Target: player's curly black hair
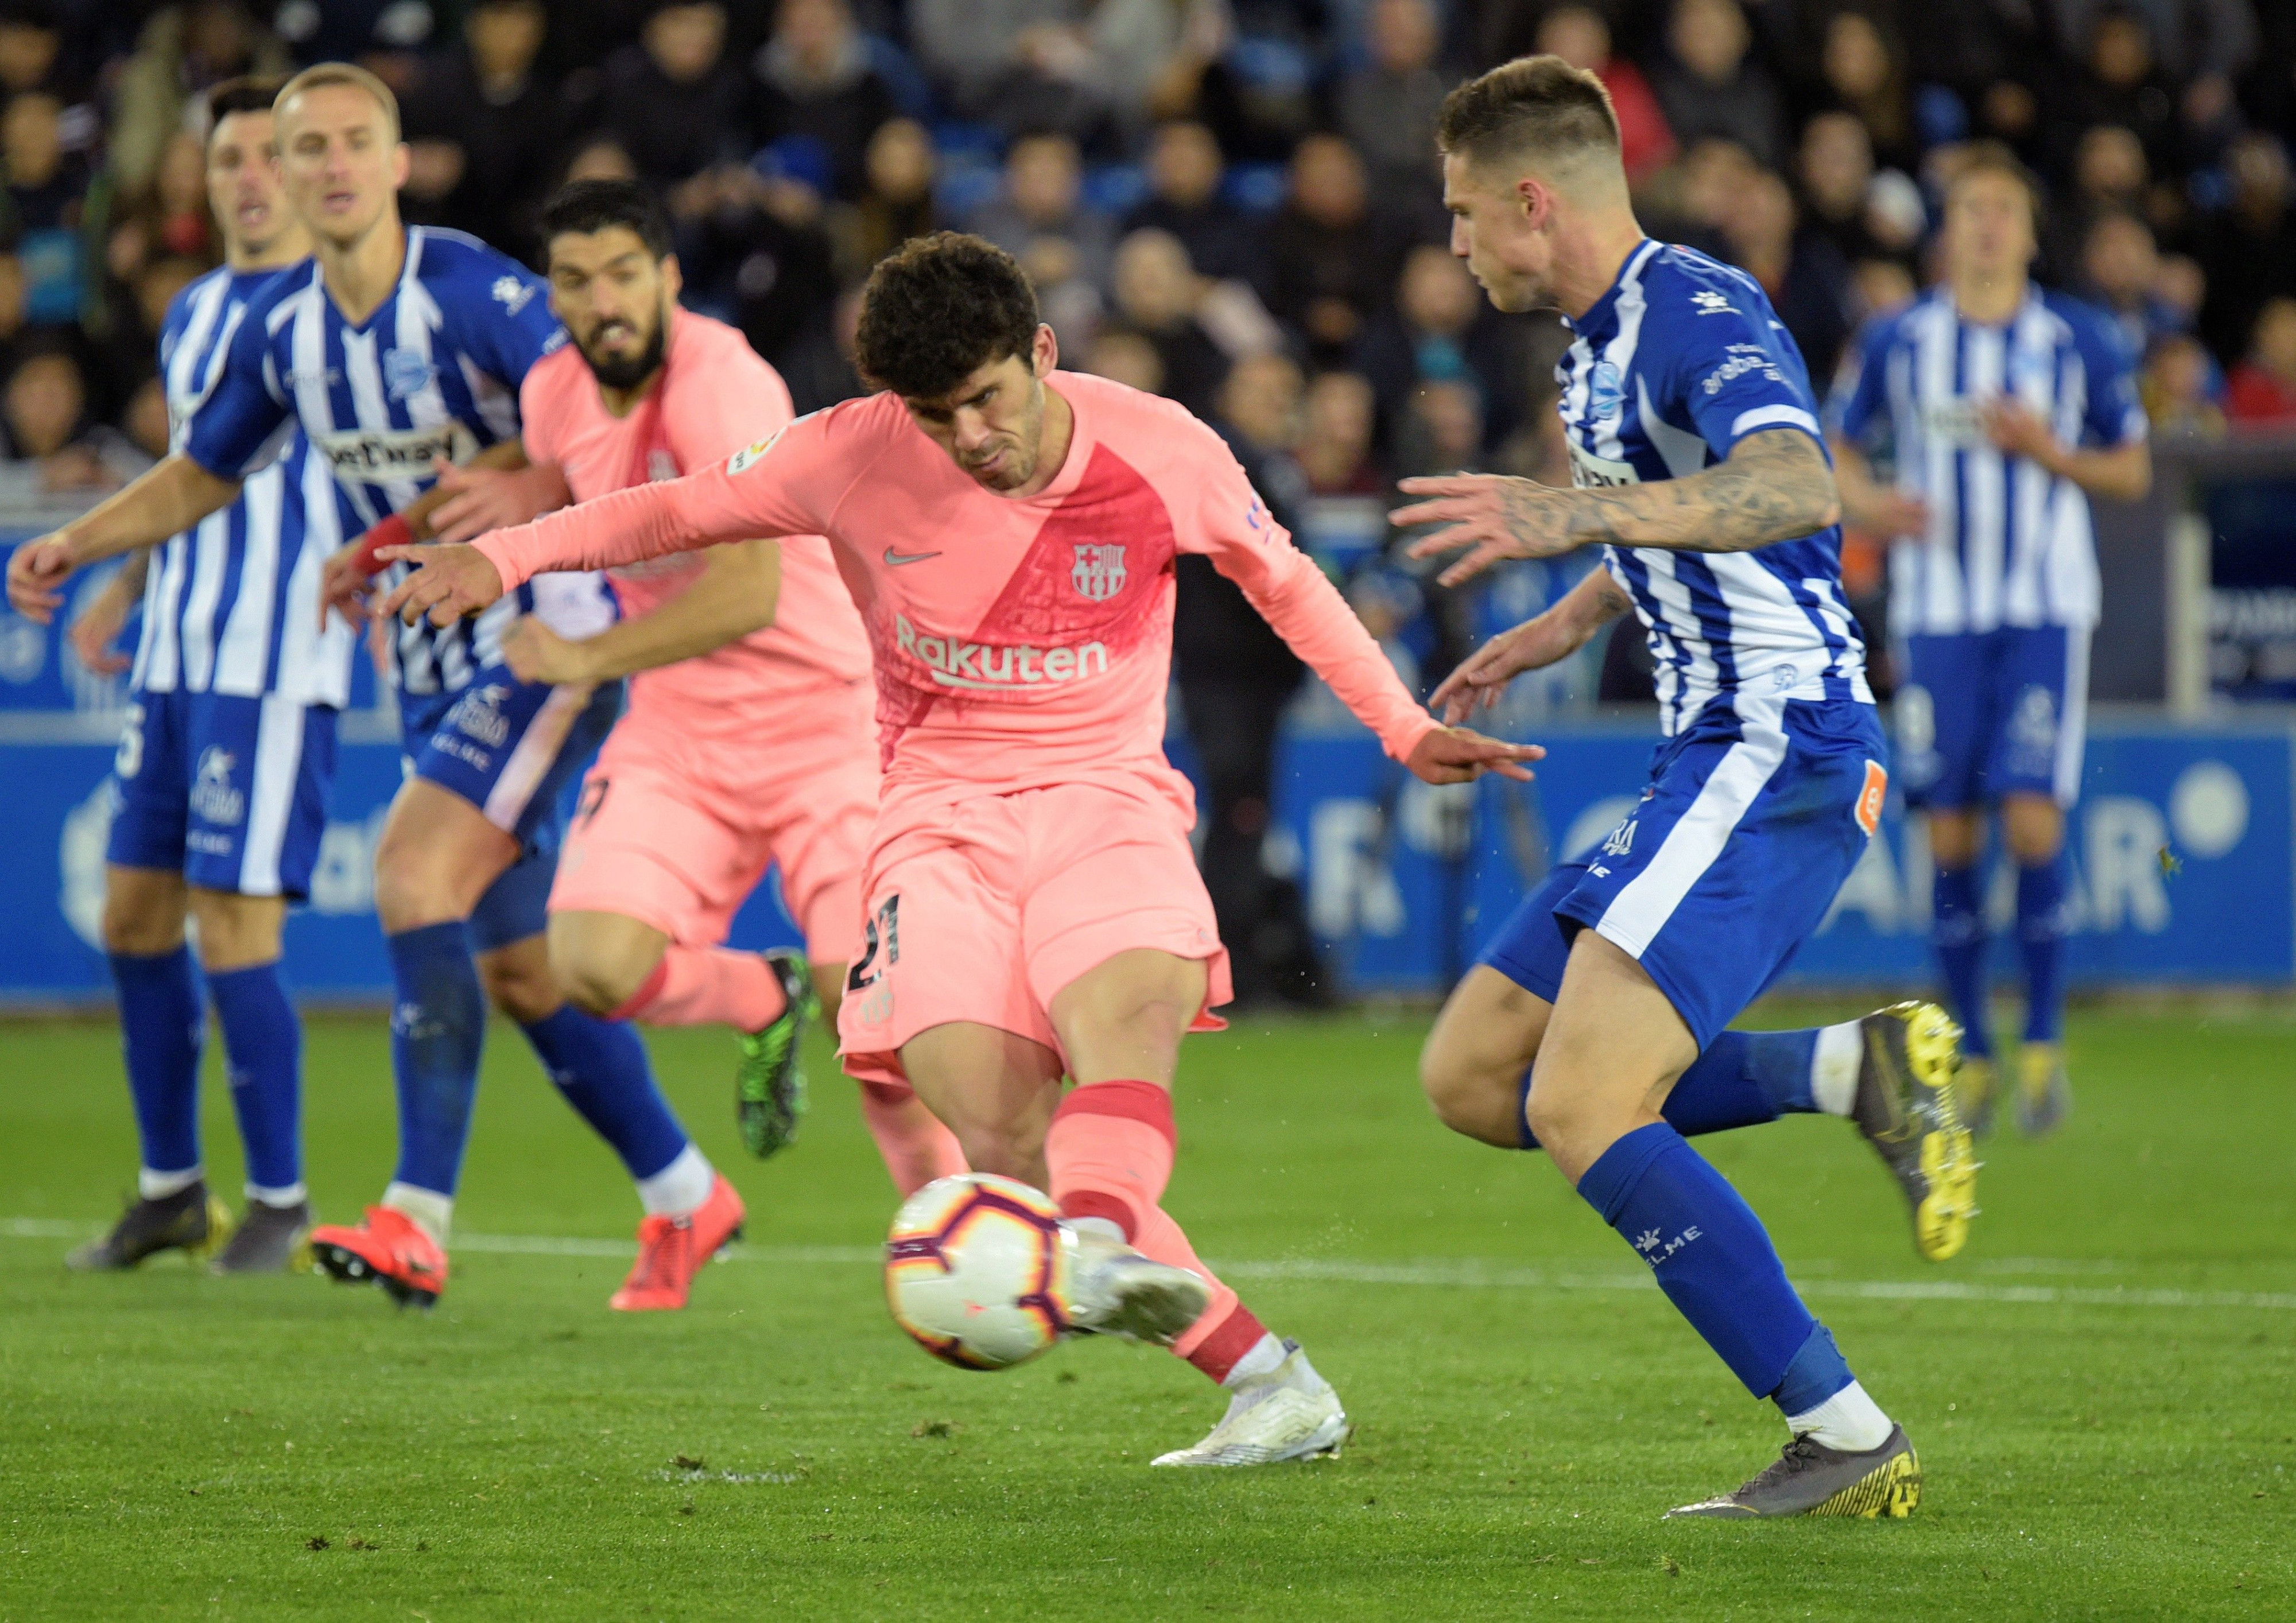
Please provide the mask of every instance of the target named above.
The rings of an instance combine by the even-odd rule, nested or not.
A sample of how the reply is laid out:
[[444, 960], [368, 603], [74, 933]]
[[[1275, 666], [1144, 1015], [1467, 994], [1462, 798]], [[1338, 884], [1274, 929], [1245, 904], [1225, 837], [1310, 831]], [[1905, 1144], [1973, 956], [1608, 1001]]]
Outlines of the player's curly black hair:
[[909, 399], [935, 399], [946, 395], [981, 365], [1010, 357], [1029, 357], [1041, 316], [1033, 286], [1014, 257], [981, 237], [941, 231], [913, 240], [874, 266], [864, 291], [857, 338], [857, 360], [864, 377]]

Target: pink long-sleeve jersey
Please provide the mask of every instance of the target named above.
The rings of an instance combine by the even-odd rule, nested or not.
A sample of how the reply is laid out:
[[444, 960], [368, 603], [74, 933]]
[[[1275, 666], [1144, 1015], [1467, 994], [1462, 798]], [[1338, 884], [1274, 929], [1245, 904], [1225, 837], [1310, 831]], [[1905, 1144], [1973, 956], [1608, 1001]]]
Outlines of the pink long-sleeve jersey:
[[740, 537], [810, 532], [827, 537], [870, 638], [888, 798], [905, 791], [1010, 791], [1119, 772], [1149, 772], [1186, 807], [1186, 789], [1161, 757], [1178, 553], [1207, 553], [1399, 760], [1437, 724], [1412, 697], [1336, 590], [1274, 521], [1220, 437], [1177, 405], [1095, 376], [1058, 373], [1048, 381], [1074, 410], [1074, 437], [1059, 473], [1041, 493], [1017, 500], [983, 488], [914, 424], [898, 398], [885, 392], [806, 416], [712, 467], [676, 480], [625, 489], [486, 537], [478, 544], [509, 587], [545, 570], [618, 566]]
[[[623, 418], [606, 411], [594, 377], [574, 345], [563, 346], [531, 367], [520, 390], [523, 438], [531, 461], [558, 463], [578, 502], [629, 486], [721, 466], [766, 425], [784, 426], [793, 414], [786, 385], [736, 330], [704, 316], [674, 311], [661, 376], [648, 395]], [[823, 538], [805, 534], [783, 541], [775, 623], [699, 658], [639, 673], [631, 682], [631, 717], [693, 734], [767, 736], [804, 718], [791, 714], [792, 703], [826, 685], [854, 683], [867, 676], [870, 658], [863, 630]], [[683, 553], [616, 569], [611, 578], [625, 614], [642, 615], [690, 587], [701, 569], [699, 554]]]

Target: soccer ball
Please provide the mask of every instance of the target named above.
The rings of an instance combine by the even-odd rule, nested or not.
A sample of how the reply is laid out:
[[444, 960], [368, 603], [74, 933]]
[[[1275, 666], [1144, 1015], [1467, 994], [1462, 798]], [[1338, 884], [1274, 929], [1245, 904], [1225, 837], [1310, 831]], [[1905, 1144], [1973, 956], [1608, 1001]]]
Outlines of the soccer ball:
[[1062, 1305], [1070, 1258], [1058, 1209], [1041, 1192], [1010, 1178], [971, 1173], [936, 1180], [911, 1196], [899, 1209], [887, 1238], [885, 1273], [888, 1302], [894, 1320], [929, 1353], [961, 1368], [994, 1371], [1021, 1363], [1051, 1347], [1069, 1326]]

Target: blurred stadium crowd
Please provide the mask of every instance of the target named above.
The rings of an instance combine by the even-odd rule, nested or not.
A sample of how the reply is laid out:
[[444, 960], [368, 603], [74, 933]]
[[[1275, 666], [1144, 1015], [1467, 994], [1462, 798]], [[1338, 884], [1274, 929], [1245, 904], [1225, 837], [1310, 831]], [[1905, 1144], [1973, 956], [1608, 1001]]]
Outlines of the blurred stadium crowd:
[[[166, 443], [152, 343], [167, 300], [219, 252], [201, 182], [198, 92], [220, 78], [334, 58], [363, 61], [399, 91], [413, 160], [406, 213], [530, 258], [535, 209], [569, 176], [633, 175], [660, 186], [676, 210], [690, 303], [737, 323], [809, 410], [860, 390], [848, 356], [858, 283], [890, 246], [941, 225], [974, 229], [1023, 255], [1071, 362], [1171, 395], [1231, 430], [1273, 501], [1342, 572], [1383, 548], [1382, 496], [1400, 473], [1472, 465], [1556, 474], [1550, 363], [1562, 340], [1552, 320], [1497, 317], [1448, 255], [1431, 133], [1441, 94], [1462, 76], [1521, 52], [1549, 50], [1602, 74], [1614, 93], [1646, 224], [1747, 267], [1764, 282], [1822, 385], [1857, 321], [1919, 285], [1940, 182], [1971, 138], [2005, 141], [2046, 182], [2046, 277], [2110, 307], [2138, 355], [2156, 422], [2296, 420], [2296, 193], [2284, 143], [2296, 123], [2296, 7], [2241, 0], [0, 0], [0, 371], [7, 453], [51, 493], [117, 484]], [[1427, 619], [1408, 577], [1374, 569], [1356, 594], [1374, 625]], [[1198, 659], [1280, 660], [1242, 622], [1218, 627]]]
[[2046, 278], [2108, 305], [2146, 363], [2146, 398], [2159, 422], [2296, 418], [2296, 193], [2284, 142], [2296, 119], [2296, 8], [2234, 0], [939, 0], [643, 4], [643, 0], [206, 0], [159, 7], [112, 0], [0, 2], [0, 323], [10, 455], [46, 461], [48, 485], [112, 482], [164, 440], [152, 338], [168, 298], [218, 254], [201, 183], [197, 93], [220, 78], [342, 57], [374, 68], [401, 94], [413, 158], [406, 212], [529, 258], [537, 203], [568, 176], [632, 174], [661, 187], [676, 210], [691, 302], [738, 323], [808, 409], [857, 391], [847, 345], [858, 281], [891, 244], [939, 225], [975, 229], [1025, 257], [1072, 362], [1164, 391], [1283, 460], [1269, 482], [1293, 497], [1375, 496], [1395, 472], [1441, 465], [1545, 466], [1553, 324], [1495, 317], [1447, 255], [1430, 131], [1447, 86], [1507, 55], [1547, 49], [1601, 73], [1613, 90], [1649, 227], [1741, 264], [1764, 281], [1822, 384], [1857, 320], [1916, 287], [1939, 182], [1968, 138], [2006, 141], [2046, 182]]

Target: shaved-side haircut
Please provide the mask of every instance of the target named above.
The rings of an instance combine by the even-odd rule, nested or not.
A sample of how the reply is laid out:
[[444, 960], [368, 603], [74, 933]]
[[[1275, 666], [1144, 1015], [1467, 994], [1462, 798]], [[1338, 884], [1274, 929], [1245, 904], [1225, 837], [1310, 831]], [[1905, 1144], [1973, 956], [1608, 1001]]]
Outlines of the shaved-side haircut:
[[1531, 164], [1543, 168], [1568, 169], [1585, 159], [1606, 155], [1615, 164], [1620, 150], [1619, 125], [1608, 90], [1594, 73], [1576, 68], [1554, 55], [1535, 55], [1507, 61], [1455, 88], [1442, 104], [1436, 134], [1440, 150], [1476, 167]]

